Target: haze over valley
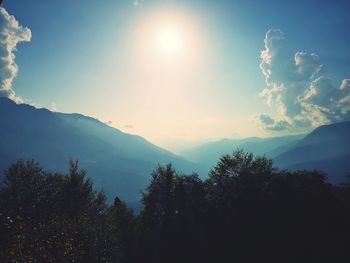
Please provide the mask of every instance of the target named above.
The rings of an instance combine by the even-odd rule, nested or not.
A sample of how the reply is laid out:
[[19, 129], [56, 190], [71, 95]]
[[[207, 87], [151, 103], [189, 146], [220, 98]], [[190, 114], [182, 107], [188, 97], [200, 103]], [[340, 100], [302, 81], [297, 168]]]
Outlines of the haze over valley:
[[326, 1], [228, 0], [77, 0], [73, 1], [3, 0], [0, 4], [0, 262], [153, 263], [269, 262], [310, 263], [350, 263], [348, 248], [350, 241], [350, 3], [345, 0]]

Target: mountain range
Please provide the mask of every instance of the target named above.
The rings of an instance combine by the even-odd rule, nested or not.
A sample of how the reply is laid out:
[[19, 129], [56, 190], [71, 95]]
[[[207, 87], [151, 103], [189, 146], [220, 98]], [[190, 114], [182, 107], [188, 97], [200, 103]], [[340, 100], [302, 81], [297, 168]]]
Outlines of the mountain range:
[[208, 172], [217, 162], [222, 155], [227, 154], [238, 148], [271, 158], [276, 166], [282, 169], [316, 169], [321, 170], [328, 174], [330, 182], [338, 184], [347, 180], [346, 175], [350, 173], [350, 122], [345, 122], [322, 126], [307, 134], [280, 137], [262, 138], [254, 137], [242, 139], [225, 139], [204, 144], [187, 150], [176, 155], [151, 143], [142, 137], [126, 133], [107, 125], [96, 119], [79, 114], [72, 114], [53, 112], [43, 108], [39, 109], [26, 104], [17, 104], [8, 98], [0, 98], [0, 172], [4, 171], [9, 165], [19, 159], [28, 160], [35, 159], [47, 170], [67, 172], [69, 159], [79, 160], [80, 167], [88, 172], [88, 176], [92, 178], [97, 190], [103, 189], [111, 201], [116, 195], [130, 203], [139, 201], [142, 191], [149, 181], [150, 174], [158, 164], [172, 163], [178, 171], [186, 173], [198, 172], [204, 178]]
[[184, 151], [180, 154], [189, 160], [199, 163], [206, 167], [208, 172], [215, 164], [220, 156], [231, 153], [233, 149], [242, 149], [260, 155], [264, 155], [273, 160], [275, 166], [281, 169], [296, 170], [310, 169], [323, 171], [327, 175], [330, 182], [336, 184], [348, 182], [347, 176], [350, 175], [350, 121], [320, 126], [308, 134], [290, 136], [266, 138], [258, 138], [254, 137], [242, 139], [225, 139], [204, 144]]
[[45, 169], [63, 172], [67, 171], [69, 159], [79, 160], [80, 167], [84, 169], [93, 180], [96, 188], [104, 190], [109, 198], [113, 198], [117, 195], [127, 201], [132, 202], [139, 200], [141, 192], [148, 182], [152, 171], [159, 164], [173, 163], [177, 170], [188, 173], [201, 170], [199, 166], [153, 144], [139, 136], [124, 133], [103, 123], [96, 119], [79, 114], [69, 114], [54, 112], [44, 109], [39, 109], [26, 104], [17, 104], [6, 98], [0, 98], [0, 172], [18, 159], [38, 161]]
[[222, 155], [231, 153], [235, 149], [239, 148], [253, 153], [259, 155], [265, 154], [269, 157], [274, 157], [283, 152], [288, 145], [292, 146], [295, 142], [302, 138], [305, 135], [297, 135], [293, 136], [276, 137], [268, 138], [264, 138], [252, 137], [241, 139], [223, 139], [216, 141], [203, 144], [186, 150], [179, 154], [194, 162], [199, 163], [203, 165], [208, 169], [214, 166]]
[[329, 181], [336, 184], [349, 181], [348, 180], [347, 176], [350, 175], [350, 123], [349, 121], [343, 122], [320, 126], [300, 140], [295, 143], [292, 147], [275, 157], [274, 161], [277, 166], [294, 170], [301, 169], [317, 169], [323, 171], [328, 175]]

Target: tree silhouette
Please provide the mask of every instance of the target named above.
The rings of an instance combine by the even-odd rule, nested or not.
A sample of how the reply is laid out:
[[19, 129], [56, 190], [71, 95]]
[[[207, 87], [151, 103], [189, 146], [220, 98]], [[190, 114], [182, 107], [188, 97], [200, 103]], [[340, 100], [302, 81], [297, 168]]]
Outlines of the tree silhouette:
[[134, 262], [137, 247], [136, 246], [136, 224], [134, 215], [132, 210], [123, 202], [117, 197], [116, 197], [113, 205], [109, 208], [108, 215], [108, 219], [110, 231], [109, 235], [112, 237], [112, 243], [110, 243], [111, 253], [111, 257], [115, 262], [119, 262], [124, 263]]
[[29, 162], [18, 161], [6, 171], [0, 193], [0, 205], [1, 241], [0, 262], [108, 262], [107, 247], [110, 239], [108, 230], [109, 224], [107, 220], [107, 207], [103, 193], [94, 193], [91, 181], [85, 179], [85, 172], [78, 170], [78, 162], [71, 162], [69, 174], [65, 175], [44, 172], [39, 165], [33, 161]]
[[113, 204], [107, 204], [105, 193], [94, 191], [92, 182], [78, 166], [78, 162], [71, 161], [68, 174], [45, 172], [37, 162], [17, 161], [5, 171], [0, 189], [0, 262], [116, 262], [120, 263], [153, 262], [202, 262], [291, 262], [348, 262], [350, 258], [348, 251], [350, 239], [350, 185], [333, 186], [328, 183], [325, 175], [317, 171], [281, 171], [273, 167], [272, 161], [237, 149], [232, 154], [223, 156], [209, 174], [207, 180], [201, 180], [197, 174], [186, 175], [176, 172], [172, 165], [159, 166], [152, 172], [150, 183], [143, 193], [141, 213], [137, 215], [117, 196]]

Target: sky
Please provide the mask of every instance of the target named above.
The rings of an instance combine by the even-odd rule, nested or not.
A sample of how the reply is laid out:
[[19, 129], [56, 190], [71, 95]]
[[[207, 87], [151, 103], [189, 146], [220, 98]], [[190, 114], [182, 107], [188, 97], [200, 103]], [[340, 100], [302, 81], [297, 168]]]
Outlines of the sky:
[[1, 10], [0, 27], [0, 65], [3, 69], [0, 75], [0, 96], [6, 96], [18, 101], [63, 112], [76, 112], [95, 117], [125, 132], [140, 135], [156, 144], [176, 152], [199, 143], [218, 139], [254, 136], [276, 136], [307, 132], [320, 125], [349, 119], [350, 101], [350, 18], [349, 14], [350, 4], [339, 0], [330, 1], [186, 0], [114, 0], [94, 1], [90, 0], [62, 1], [32, 0], [5, 0]]

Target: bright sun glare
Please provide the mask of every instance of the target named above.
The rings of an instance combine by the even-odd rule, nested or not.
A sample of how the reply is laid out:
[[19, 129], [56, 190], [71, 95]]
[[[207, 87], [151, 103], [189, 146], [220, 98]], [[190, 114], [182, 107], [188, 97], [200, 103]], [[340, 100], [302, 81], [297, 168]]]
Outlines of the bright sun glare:
[[[191, 88], [197, 84], [197, 80], [193, 76], [200, 73], [206, 63], [206, 58], [204, 50], [206, 41], [203, 37], [199, 22], [194, 14], [186, 12], [182, 10], [167, 10], [161, 9], [155, 11], [142, 13], [140, 17], [132, 31], [132, 43], [129, 61], [132, 68], [132, 76], [133, 86], [138, 93], [144, 93], [143, 97], [148, 96], [150, 101], [158, 97], [157, 101], [162, 101], [171, 94], [172, 97], [179, 96], [190, 96]], [[183, 98], [178, 100], [184, 101], [187, 99]]]
[[156, 41], [157, 48], [162, 55], [167, 56], [175, 56], [179, 54], [184, 47], [183, 48], [184, 41], [184, 37], [180, 30], [176, 28], [169, 27], [167, 28], [163, 28], [159, 30], [158, 35]]
[[165, 10], [161, 9], [154, 12], [144, 14], [140, 19], [135, 31], [135, 59], [140, 65], [145, 67], [147, 71], [155, 67], [167, 68], [175, 66], [183, 69], [191, 67], [200, 63], [200, 58], [199, 54], [204, 42], [201, 38], [201, 35], [197, 27], [197, 23], [194, 15], [178, 10]]

